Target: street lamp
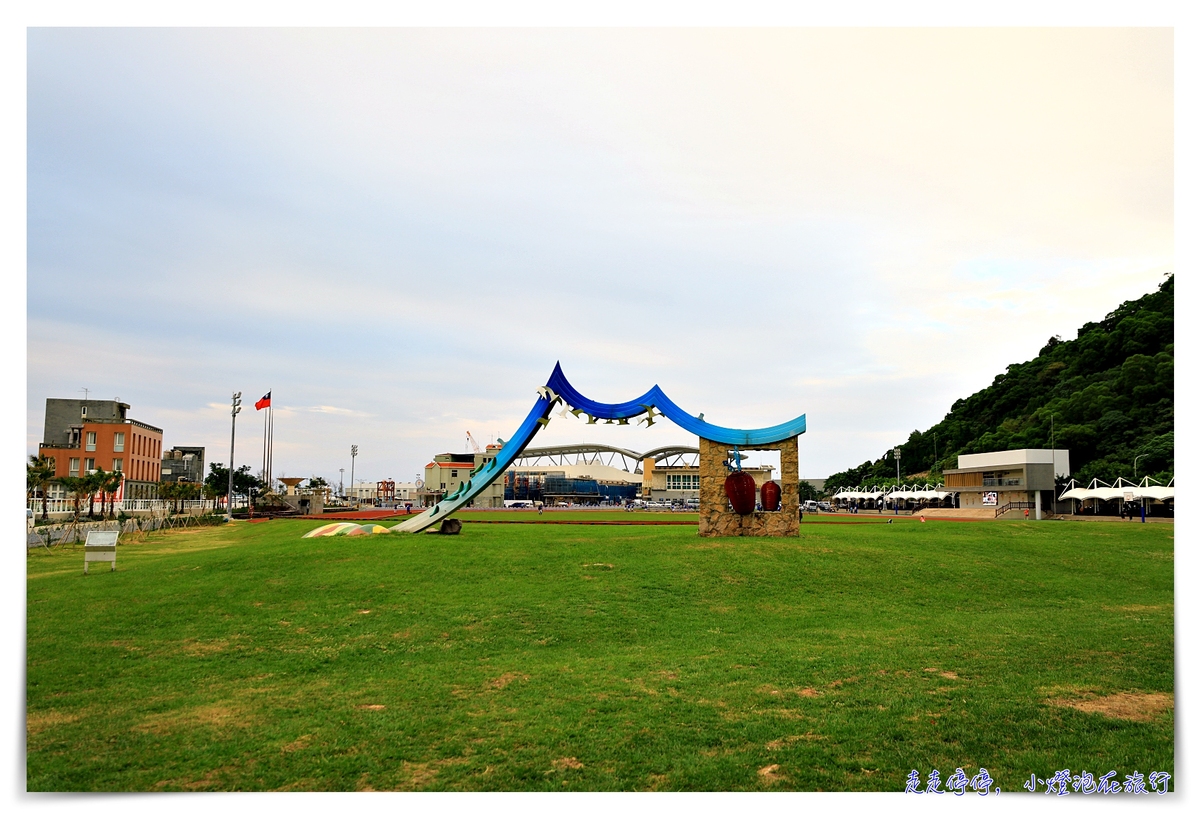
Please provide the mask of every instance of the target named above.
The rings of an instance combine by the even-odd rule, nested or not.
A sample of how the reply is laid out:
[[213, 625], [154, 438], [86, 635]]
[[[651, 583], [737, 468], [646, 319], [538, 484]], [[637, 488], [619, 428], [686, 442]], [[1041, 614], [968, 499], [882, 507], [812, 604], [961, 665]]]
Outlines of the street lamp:
[[[352, 445], [351, 448], [352, 465], [351, 470], [351, 492], [355, 491], [354, 486], [354, 471], [355, 459], [358, 453], [358, 445]], [[357, 495], [355, 495], [355, 500], [357, 504]]]
[[1142, 453], [1144, 454], [1137, 455], [1134, 460], [1134, 474], [1135, 482], [1137, 479], [1137, 463], [1139, 459], [1146, 456], [1147, 453]]
[[241, 410], [241, 391], [233, 393], [232, 397], [231, 418], [231, 450], [229, 464], [229, 473], [227, 503], [227, 521], [232, 521], [233, 484], [236, 416]]
[[339, 494], [343, 499], [345, 498], [344, 485], [344, 468], [339, 468]]

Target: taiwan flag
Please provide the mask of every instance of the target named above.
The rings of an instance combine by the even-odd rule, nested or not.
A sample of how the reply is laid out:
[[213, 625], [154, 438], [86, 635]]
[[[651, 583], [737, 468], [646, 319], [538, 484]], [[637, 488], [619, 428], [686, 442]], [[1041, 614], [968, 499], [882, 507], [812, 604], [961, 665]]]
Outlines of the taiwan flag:
[[269, 392], [254, 404], [257, 411], [271, 406], [271, 392]]

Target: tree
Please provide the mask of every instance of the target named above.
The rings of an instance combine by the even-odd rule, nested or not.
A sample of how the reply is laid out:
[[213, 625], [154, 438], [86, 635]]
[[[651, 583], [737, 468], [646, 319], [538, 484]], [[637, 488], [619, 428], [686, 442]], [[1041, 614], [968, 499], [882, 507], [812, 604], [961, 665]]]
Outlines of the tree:
[[[209, 473], [204, 482], [207, 490], [215, 492], [214, 496], [223, 496], [228, 492], [229, 470], [221, 463], [211, 463]], [[244, 465], [234, 470], [233, 481], [233, 489], [235, 494], [248, 494], [261, 490], [262, 482], [250, 472], [250, 466]]]
[[112, 515], [115, 505], [115, 495], [121, 488], [124, 476], [120, 471], [107, 472], [108, 476], [104, 490], [108, 495], [108, 514], [106, 518]]
[[172, 502], [172, 513], [177, 511], [175, 502], [178, 496], [178, 482], [160, 481], [157, 487], [157, 491], [160, 498]]
[[74, 515], [73, 519], [77, 522], [79, 518], [80, 502], [83, 495], [87, 490], [86, 479], [79, 477], [68, 476], [59, 478], [58, 481], [71, 498], [73, 502], [74, 510]]
[[40, 455], [30, 455], [27, 467], [27, 491], [30, 497], [34, 490], [40, 490], [42, 494], [42, 520], [48, 520], [48, 513], [47, 496], [49, 487], [54, 478], [55, 470], [49, 459]]
[[204, 498], [213, 502], [213, 510], [215, 511], [217, 498], [221, 496], [222, 492], [213, 485], [211, 485], [207, 482], [200, 484], [199, 489], [202, 491]]
[[89, 505], [88, 517], [91, 518], [94, 514], [94, 503], [96, 494], [101, 493], [109, 478], [108, 473], [101, 469], [91, 472], [81, 479], [84, 481], [84, 487], [88, 493]]
[[800, 481], [799, 486], [799, 499], [801, 502], [809, 500], [816, 500], [821, 495], [818, 491], [812, 484], [807, 481]]

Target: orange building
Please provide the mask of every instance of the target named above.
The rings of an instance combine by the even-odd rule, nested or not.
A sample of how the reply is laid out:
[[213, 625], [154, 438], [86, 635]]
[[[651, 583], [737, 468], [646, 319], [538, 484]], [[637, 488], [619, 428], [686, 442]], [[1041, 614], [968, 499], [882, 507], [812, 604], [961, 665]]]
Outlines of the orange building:
[[114, 401], [47, 399], [46, 417], [43, 441], [39, 446], [39, 455], [53, 460], [55, 477], [79, 477], [98, 470], [122, 472], [125, 477], [116, 499], [151, 499], [157, 497], [157, 485], [161, 477], [162, 429], [126, 417], [130, 405]]

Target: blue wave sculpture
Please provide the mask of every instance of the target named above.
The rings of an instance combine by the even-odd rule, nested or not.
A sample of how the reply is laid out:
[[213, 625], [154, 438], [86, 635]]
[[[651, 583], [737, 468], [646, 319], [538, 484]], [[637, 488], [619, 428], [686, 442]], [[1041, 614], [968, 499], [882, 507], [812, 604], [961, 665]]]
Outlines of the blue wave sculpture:
[[576, 390], [565, 377], [560, 362], [555, 367], [545, 386], [538, 388], [539, 397], [521, 425], [492, 460], [488, 461], [453, 493], [422, 513], [393, 527], [393, 531], [418, 532], [444, 519], [471, 501], [505, 472], [549, 420], [549, 414], [555, 404], [562, 402], [576, 415], [587, 413], [589, 424], [598, 419], [628, 424], [629, 419], [645, 415], [647, 427], [655, 422], [656, 412], [697, 436], [720, 443], [744, 447], [770, 444], [803, 434], [806, 430], [805, 414], [777, 426], [748, 430], [735, 429], [713, 425], [683, 411], [656, 385], [639, 398], [621, 404], [607, 404], [593, 401]]

